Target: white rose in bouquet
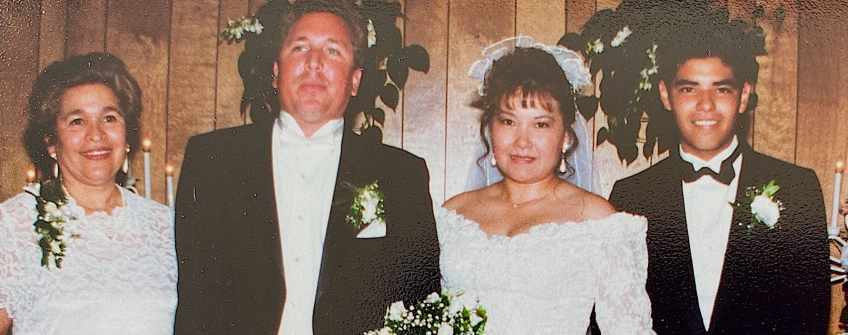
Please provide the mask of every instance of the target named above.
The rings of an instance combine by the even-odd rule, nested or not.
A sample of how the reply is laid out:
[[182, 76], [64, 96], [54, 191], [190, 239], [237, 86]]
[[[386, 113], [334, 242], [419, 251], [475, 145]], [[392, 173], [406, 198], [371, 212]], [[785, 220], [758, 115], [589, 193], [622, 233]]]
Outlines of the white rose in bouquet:
[[443, 322], [439, 327], [439, 329], [437, 335], [453, 335], [453, 328], [449, 323], [445, 322]]
[[403, 301], [397, 301], [390, 305], [388, 314], [387, 319], [395, 321], [399, 321], [403, 320], [403, 314], [407, 312], [407, 310], [404, 305]]
[[780, 216], [780, 209], [778, 204], [774, 202], [770, 198], [765, 195], [757, 195], [751, 204], [751, 210], [757, 219], [766, 224], [769, 228], [773, 228]]

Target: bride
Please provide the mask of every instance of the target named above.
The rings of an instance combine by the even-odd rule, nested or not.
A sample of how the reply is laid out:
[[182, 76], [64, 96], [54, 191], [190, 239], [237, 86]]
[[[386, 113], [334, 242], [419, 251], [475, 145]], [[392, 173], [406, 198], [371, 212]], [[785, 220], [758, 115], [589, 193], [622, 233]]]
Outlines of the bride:
[[529, 37], [520, 37], [496, 44], [483, 53], [491, 60], [478, 61], [472, 69], [472, 73], [485, 73], [480, 98], [472, 104], [483, 111], [480, 126], [486, 148], [486, 160], [503, 174], [503, 180], [480, 189], [460, 194], [446, 202], [436, 213], [441, 250], [441, 267], [444, 287], [458, 289], [477, 297], [487, 312], [486, 334], [586, 334], [593, 306], [596, 311], [598, 324], [605, 335], [626, 334], [651, 334], [650, 302], [645, 290], [647, 255], [645, 240], [646, 219], [616, 211], [607, 201], [560, 178], [557, 174], [569, 171], [565, 159], [576, 139], [571, 129], [575, 119], [574, 87], [588, 84], [588, 72], [574, 52], [559, 47], [533, 46]]

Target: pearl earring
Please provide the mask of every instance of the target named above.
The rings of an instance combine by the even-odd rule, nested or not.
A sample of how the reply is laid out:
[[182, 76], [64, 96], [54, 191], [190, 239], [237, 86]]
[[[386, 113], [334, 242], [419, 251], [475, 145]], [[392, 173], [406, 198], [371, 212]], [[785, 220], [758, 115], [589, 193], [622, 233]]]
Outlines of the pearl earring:
[[558, 171], [563, 174], [567, 172], [567, 169], [566, 154], [570, 145], [570, 142], [564, 142], [563, 147], [561, 155], [561, 161], [559, 166]]
[[54, 178], [58, 178], [59, 172], [59, 168], [57, 160], [57, 155], [55, 152], [48, 155], [54, 160], [53, 171], [53, 176]]
[[[122, 167], [122, 171], [125, 173], [127, 173], [129, 169], [128, 154], [125, 158], [125, 160], [123, 163]], [[130, 150], [130, 148], [128, 144], [126, 148], [126, 153], [129, 154]]]

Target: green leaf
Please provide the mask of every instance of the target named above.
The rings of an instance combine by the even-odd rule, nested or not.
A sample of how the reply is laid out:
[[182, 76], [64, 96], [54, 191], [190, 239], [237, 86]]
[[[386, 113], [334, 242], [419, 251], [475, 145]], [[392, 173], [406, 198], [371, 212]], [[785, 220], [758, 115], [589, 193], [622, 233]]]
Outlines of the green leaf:
[[605, 127], [603, 127], [598, 130], [597, 141], [597, 145], [599, 146], [603, 143], [609, 140], [609, 130]]
[[428, 52], [420, 45], [414, 44], [404, 48], [403, 55], [409, 68], [422, 72], [427, 73], [430, 67], [430, 60]]
[[399, 102], [399, 93], [398, 88], [391, 84], [392, 83], [387, 83], [380, 91], [380, 98], [386, 105], [392, 109], [396, 109]]
[[763, 194], [770, 198], [772, 198], [776, 192], [780, 189], [780, 186], [779, 186], [775, 184], [775, 180], [771, 180], [763, 189]]
[[409, 67], [406, 63], [402, 57], [398, 57], [395, 53], [388, 58], [387, 65], [387, 70], [392, 81], [396, 84], [398, 88], [403, 88], [408, 78], [409, 72]]
[[599, 100], [596, 96], [587, 96], [585, 97], [580, 97], [576, 98], [576, 104], [578, 111], [582, 114], [584, 118], [588, 120], [592, 118], [595, 114], [598, 108]]

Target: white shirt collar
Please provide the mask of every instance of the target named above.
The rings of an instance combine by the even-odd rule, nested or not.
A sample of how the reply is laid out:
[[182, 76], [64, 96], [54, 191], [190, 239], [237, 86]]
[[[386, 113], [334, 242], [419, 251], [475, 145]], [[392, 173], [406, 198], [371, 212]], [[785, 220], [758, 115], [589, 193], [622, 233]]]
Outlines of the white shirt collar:
[[720, 172], [721, 165], [724, 160], [731, 156], [739, 144], [735, 134], [730, 145], [730, 146], [722, 151], [711, 159], [706, 161], [692, 154], [686, 153], [681, 146], [679, 149], [681, 159], [692, 164], [695, 171], [697, 171], [704, 167], [708, 167], [716, 173]]
[[329, 144], [334, 146], [340, 142], [343, 133], [344, 123], [343, 118], [334, 119], [329, 121], [320, 127], [311, 137], [307, 138], [297, 122], [289, 113], [281, 110], [280, 115], [276, 122], [281, 140], [286, 144], [306, 143], [307, 144]]

